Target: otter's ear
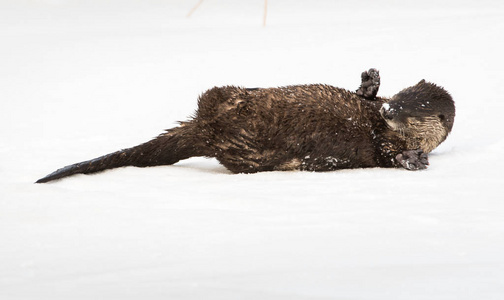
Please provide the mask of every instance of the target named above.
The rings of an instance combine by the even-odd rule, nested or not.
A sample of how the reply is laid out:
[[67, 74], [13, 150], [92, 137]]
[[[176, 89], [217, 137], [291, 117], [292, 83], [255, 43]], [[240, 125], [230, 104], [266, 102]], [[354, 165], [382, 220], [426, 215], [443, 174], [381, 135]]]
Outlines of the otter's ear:
[[422, 80], [417, 83], [419, 84], [424, 84], [425, 83], [425, 79], [422, 79]]

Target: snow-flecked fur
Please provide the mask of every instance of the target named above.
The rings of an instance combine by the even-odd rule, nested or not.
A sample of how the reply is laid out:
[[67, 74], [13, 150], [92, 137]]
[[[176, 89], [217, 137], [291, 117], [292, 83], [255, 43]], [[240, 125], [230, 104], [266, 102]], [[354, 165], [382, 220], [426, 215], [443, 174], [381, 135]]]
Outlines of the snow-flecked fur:
[[[252, 173], [261, 171], [292, 170], [326, 171], [349, 168], [384, 167], [403, 167], [413, 170], [426, 168], [427, 160], [422, 151], [429, 152], [445, 139], [453, 124], [454, 104], [448, 93], [438, 86], [422, 81], [413, 87], [400, 91], [387, 105], [388, 110], [381, 110], [382, 104], [390, 100], [379, 98], [369, 100], [353, 92], [327, 85], [316, 84], [291, 86], [276, 88], [252, 89], [230, 86], [211, 88], [199, 98], [197, 111], [194, 118], [146, 143], [97, 158], [65, 167], [37, 181], [41, 183], [80, 173], [86, 174], [124, 166], [144, 167], [173, 164], [183, 159], [195, 156], [215, 157], [227, 168], [235, 173]], [[389, 125], [398, 124], [399, 130]], [[419, 110], [427, 105], [429, 109]]]

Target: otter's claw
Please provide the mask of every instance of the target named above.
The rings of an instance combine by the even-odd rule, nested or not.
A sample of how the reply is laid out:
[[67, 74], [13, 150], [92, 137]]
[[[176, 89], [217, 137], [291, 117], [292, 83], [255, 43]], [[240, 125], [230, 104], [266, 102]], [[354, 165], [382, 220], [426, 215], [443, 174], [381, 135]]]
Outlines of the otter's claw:
[[380, 80], [379, 71], [373, 68], [372, 68], [367, 71], [364, 71], [361, 75], [361, 85], [357, 91], [356, 90], [357, 95], [358, 95], [370, 100], [375, 99], [380, 85]]
[[415, 150], [410, 150], [404, 151], [396, 156], [396, 160], [407, 170], [419, 170], [426, 169], [428, 164], [429, 164], [428, 159], [428, 155], [420, 149]]

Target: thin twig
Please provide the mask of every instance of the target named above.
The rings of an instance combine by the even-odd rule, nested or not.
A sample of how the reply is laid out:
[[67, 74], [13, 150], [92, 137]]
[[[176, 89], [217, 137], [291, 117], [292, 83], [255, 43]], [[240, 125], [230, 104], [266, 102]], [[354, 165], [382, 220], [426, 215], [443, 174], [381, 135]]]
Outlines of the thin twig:
[[263, 25], [264, 26], [266, 26], [267, 12], [267, 6], [268, 2], [269, 1], [265, 0], [264, 7]]
[[203, 0], [200, 0], [191, 10], [187, 15], [186, 17], [189, 18], [196, 9], [202, 4]]

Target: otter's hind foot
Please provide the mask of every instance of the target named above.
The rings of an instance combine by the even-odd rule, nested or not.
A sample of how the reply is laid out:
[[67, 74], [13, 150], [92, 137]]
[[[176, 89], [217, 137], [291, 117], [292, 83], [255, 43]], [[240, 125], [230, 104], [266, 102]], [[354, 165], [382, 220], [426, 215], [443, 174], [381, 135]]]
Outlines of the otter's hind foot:
[[425, 153], [420, 149], [415, 150], [410, 150], [404, 151], [396, 156], [396, 160], [407, 170], [419, 170], [426, 169], [428, 164], [428, 157], [427, 153]]
[[373, 68], [372, 68], [367, 71], [364, 71], [361, 75], [361, 85], [357, 91], [356, 90], [357, 95], [361, 96], [367, 99], [371, 100], [375, 99], [379, 89], [380, 84], [380, 80], [379, 71]]

